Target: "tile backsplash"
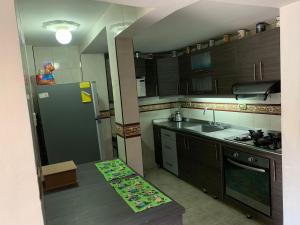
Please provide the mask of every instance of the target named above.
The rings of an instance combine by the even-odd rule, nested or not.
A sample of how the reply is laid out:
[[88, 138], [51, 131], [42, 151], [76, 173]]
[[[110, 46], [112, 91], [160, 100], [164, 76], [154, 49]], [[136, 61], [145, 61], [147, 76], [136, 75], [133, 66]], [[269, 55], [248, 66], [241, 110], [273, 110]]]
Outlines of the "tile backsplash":
[[[196, 108], [192, 107], [183, 107], [180, 109], [184, 117], [213, 121], [213, 109], [215, 109], [215, 118], [216, 122], [220, 122], [254, 128], [260, 128], [274, 130], [281, 130], [281, 107], [280, 94], [274, 94], [270, 95], [266, 101], [255, 98], [249, 99], [245, 99], [237, 100], [234, 98], [201, 98], [191, 97], [181, 98], [180, 101], [185, 103], [182, 105], [193, 103], [199, 103], [193, 105], [200, 106]], [[240, 104], [249, 105], [248, 110], [241, 110], [238, 106]], [[203, 106], [214, 106], [214, 103], [218, 105], [212, 108], [207, 107], [206, 113]], [[222, 109], [223, 105], [226, 108]]]

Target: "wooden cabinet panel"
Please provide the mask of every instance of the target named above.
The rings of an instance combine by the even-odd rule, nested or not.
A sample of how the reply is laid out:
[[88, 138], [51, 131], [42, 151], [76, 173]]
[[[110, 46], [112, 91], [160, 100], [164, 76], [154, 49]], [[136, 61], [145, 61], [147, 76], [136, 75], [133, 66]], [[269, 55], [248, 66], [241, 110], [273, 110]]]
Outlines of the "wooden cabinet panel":
[[271, 203], [272, 211], [271, 211], [273, 223], [275, 225], [282, 225], [283, 223], [283, 210], [282, 189], [282, 160], [280, 156], [279, 156], [271, 158], [271, 163], [270, 169], [271, 177]]
[[221, 197], [221, 167], [220, 152], [219, 145], [213, 142], [199, 138], [189, 137], [188, 140], [189, 144], [188, 145], [190, 150], [192, 154], [192, 157], [198, 166], [198, 187], [206, 191], [213, 196], [217, 197]]
[[258, 79], [257, 74], [257, 63], [256, 65], [257, 57], [257, 36], [252, 36], [254, 37], [250, 37], [237, 41], [237, 58], [239, 77], [237, 77], [236, 81], [239, 82], [252, 82]]
[[158, 58], [157, 61], [157, 69], [159, 96], [168, 96], [177, 95], [179, 92], [179, 77], [178, 58], [176, 57], [169, 57], [167, 58]]
[[257, 35], [257, 52], [256, 50], [257, 57], [258, 63], [257, 61], [258, 69], [258, 79], [261, 80], [280, 80], [280, 30], [279, 28], [277, 29], [269, 30], [264, 33], [260, 34]]
[[243, 82], [253, 81], [274, 80], [280, 80], [280, 28], [275, 28], [277, 29], [270, 30], [260, 33], [248, 38], [243, 39], [238, 41], [238, 55], [237, 53], [240, 78], [239, 77], [238, 81]]
[[146, 79], [145, 77], [146, 83], [146, 95], [147, 97], [151, 97], [158, 96], [158, 84], [156, 66], [156, 60], [154, 59], [147, 59], [145, 60], [146, 74]]
[[135, 58], [134, 60], [135, 64], [135, 68], [136, 78], [141, 78], [146, 77], [146, 71], [145, 60], [141, 58]]
[[201, 189], [213, 196], [217, 197], [221, 197], [221, 192], [222, 188], [221, 181], [221, 166], [219, 145], [214, 142], [208, 141], [203, 139], [181, 134], [177, 134], [178, 165], [180, 178]]
[[153, 132], [154, 142], [155, 158], [155, 162], [159, 165], [157, 166], [162, 167], [163, 165], [162, 154], [161, 137], [160, 131], [160, 127], [158, 126], [153, 125]]
[[232, 85], [236, 83], [239, 75], [238, 73], [237, 58], [237, 46], [236, 42], [231, 42], [233, 43], [230, 43], [215, 47], [211, 52], [213, 72], [213, 77], [216, 83], [216, 93], [219, 94], [232, 94]]
[[190, 55], [184, 53], [183, 55], [179, 56], [178, 57], [179, 75], [180, 84], [179, 87], [179, 94], [184, 95], [188, 95], [189, 93], [189, 89], [190, 83], [189, 81], [191, 69]]

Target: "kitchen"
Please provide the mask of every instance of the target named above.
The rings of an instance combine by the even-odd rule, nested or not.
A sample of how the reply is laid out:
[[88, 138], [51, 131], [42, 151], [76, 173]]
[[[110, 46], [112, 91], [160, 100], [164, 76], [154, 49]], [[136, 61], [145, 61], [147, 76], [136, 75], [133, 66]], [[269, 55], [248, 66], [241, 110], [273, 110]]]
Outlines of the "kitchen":
[[[34, 41], [26, 49], [27, 62], [31, 62], [32, 76], [36, 75], [37, 68], [48, 56], [55, 62], [62, 62], [57, 71], [56, 81], [58, 84], [87, 81], [96, 81], [100, 102], [100, 114], [101, 122], [98, 129], [101, 137], [101, 150], [105, 151], [100, 159], [107, 160], [117, 155], [131, 167], [184, 207], [187, 213], [183, 215], [183, 224], [195, 224], [204, 218], [198, 215], [196, 206], [188, 208], [189, 201], [180, 199], [179, 190], [173, 187], [177, 185], [197, 192], [197, 197], [201, 196], [209, 203], [213, 201], [215, 210], [234, 211], [231, 215], [220, 214], [219, 220], [211, 216], [204, 224], [233, 224], [237, 223], [254, 224], [282, 224], [281, 141], [281, 99], [278, 81], [280, 77], [279, 10], [275, 8], [236, 5], [227, 3], [201, 3], [197, 2], [173, 13], [151, 27], [133, 37], [134, 58], [137, 82], [133, 82], [133, 77], [127, 77], [126, 64], [119, 59], [133, 53], [121, 51], [116, 55], [112, 54], [114, 47], [107, 31], [101, 31], [90, 45], [79, 48], [75, 46], [35, 46]], [[219, 12], [227, 12], [220, 16], [227, 18], [238, 11], [235, 19], [241, 23], [235, 24], [229, 21], [217, 29], [212, 26], [210, 31], [203, 32], [207, 37], [198, 32], [188, 35], [184, 31], [184, 37], [172, 30], [165, 29], [177, 20], [186, 26], [189, 22], [189, 16], [206, 10], [205, 6]], [[177, 36], [166, 43], [162, 41], [164, 34], [171, 34]], [[158, 180], [163, 178], [175, 182], [171, 185]], [[254, 180], [260, 179], [259, 186], [254, 182], [246, 181], [245, 177]], [[122, 43], [129, 44], [120, 39], [115, 45], [122, 48]], [[168, 118], [175, 118], [176, 122], [171, 122]], [[238, 170], [238, 165], [243, 166], [243, 170]], [[120, 71], [116, 71], [116, 60]], [[123, 21], [122, 26], [130, 28]], [[245, 215], [254, 218], [249, 221]], [[134, 96], [140, 95], [138, 102]], [[157, 169], [157, 164], [165, 169]], [[231, 179], [234, 173], [237, 180]], [[33, 55], [33, 60], [27, 55]], [[167, 158], [173, 158], [172, 163]], [[123, 8], [123, 12], [130, 9]], [[205, 199], [211, 195], [212, 199]], [[272, 149], [265, 150], [266, 146]], [[233, 214], [237, 219], [232, 219]]]

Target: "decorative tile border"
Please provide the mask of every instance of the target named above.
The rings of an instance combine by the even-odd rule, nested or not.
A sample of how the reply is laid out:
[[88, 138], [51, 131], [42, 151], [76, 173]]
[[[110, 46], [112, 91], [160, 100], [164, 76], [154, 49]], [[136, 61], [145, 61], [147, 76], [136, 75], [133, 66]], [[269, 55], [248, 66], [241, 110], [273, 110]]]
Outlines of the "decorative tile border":
[[[139, 106], [140, 113], [160, 110], [176, 108], [180, 107], [185, 108], [198, 109], [202, 109], [202, 110], [206, 108], [210, 110], [213, 109], [217, 111], [239, 112], [244, 113], [266, 114], [273, 115], [281, 115], [281, 104], [246, 104], [247, 108], [244, 110], [239, 108], [239, 103], [223, 103], [201, 102], [169, 102], [167, 103], [161, 103], [157, 104], [143, 105]], [[109, 110], [100, 112], [100, 119], [106, 118], [110, 118], [108, 117], [114, 116], [114, 108]]]
[[116, 122], [116, 131], [117, 135], [121, 136], [121, 137], [126, 139], [129, 138], [141, 136], [141, 132], [140, 123], [125, 124], [123, 125], [119, 123]]
[[219, 103], [199, 102], [181, 102], [181, 107], [183, 108], [200, 109], [204, 109], [206, 108], [210, 110], [212, 109], [218, 111], [225, 111], [234, 112], [249, 113], [264, 114], [277, 115], [281, 115], [281, 105], [279, 104], [246, 104], [247, 108], [244, 110], [239, 108], [239, 104], [235, 103]]
[[180, 106], [180, 102], [171, 102], [167, 103], [163, 103], [155, 104], [145, 105], [139, 106], [139, 111], [142, 112], [146, 112], [160, 110], [176, 108]]

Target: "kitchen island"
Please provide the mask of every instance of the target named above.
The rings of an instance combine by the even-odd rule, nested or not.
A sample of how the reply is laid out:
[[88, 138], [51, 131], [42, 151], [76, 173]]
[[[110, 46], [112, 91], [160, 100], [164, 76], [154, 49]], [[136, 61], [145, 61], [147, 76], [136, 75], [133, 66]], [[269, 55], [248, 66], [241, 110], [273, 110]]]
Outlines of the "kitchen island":
[[185, 211], [183, 207], [174, 201], [164, 204], [160, 206], [148, 209], [142, 212], [136, 213], [128, 206], [112, 187], [97, 170], [93, 162], [84, 164], [78, 165], [77, 176], [78, 174], [78, 186], [73, 188], [46, 194], [44, 199], [45, 211], [47, 225], [121, 225], [182, 225], [182, 216]]

